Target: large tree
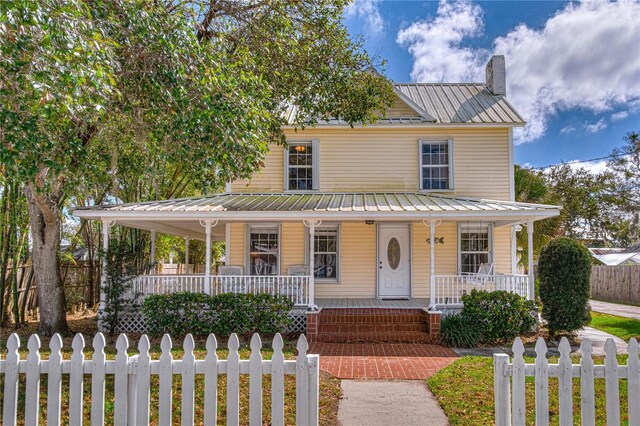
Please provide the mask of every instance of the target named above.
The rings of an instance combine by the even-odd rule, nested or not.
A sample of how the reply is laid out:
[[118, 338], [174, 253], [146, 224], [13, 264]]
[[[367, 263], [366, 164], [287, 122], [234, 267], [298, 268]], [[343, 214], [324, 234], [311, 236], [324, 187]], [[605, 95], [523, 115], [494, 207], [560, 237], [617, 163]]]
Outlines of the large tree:
[[326, 115], [344, 118], [348, 123], [367, 122], [392, 102], [392, 90], [386, 81], [375, 73], [364, 72], [373, 62], [347, 34], [340, 22], [344, 2], [209, 2], [197, 5], [177, 2], [98, 0], [6, 0], [0, 4], [0, 162], [21, 184], [27, 200], [33, 238], [33, 260], [41, 311], [39, 332], [45, 335], [69, 331], [65, 318], [66, 304], [59, 272], [58, 250], [63, 203], [82, 185], [95, 195], [95, 182], [108, 187], [109, 195], [122, 199], [133, 197], [123, 177], [150, 183], [144, 197], [175, 195], [154, 191], [161, 179], [186, 180], [201, 190], [218, 188], [226, 181], [249, 176], [262, 162], [269, 142], [283, 142], [282, 113], [287, 102], [296, 104], [299, 112], [295, 115], [297, 124], [310, 123]]

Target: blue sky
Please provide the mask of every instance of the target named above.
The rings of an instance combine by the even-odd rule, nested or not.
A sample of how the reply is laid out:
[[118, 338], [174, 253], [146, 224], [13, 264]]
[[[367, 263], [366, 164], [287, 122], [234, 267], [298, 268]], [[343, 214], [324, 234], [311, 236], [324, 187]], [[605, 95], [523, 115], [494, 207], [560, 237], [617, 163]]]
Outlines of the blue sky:
[[[622, 144], [622, 138], [627, 132], [640, 129], [640, 0], [574, 2], [540, 1], [471, 1], [439, 2], [372, 0], [356, 0], [345, 13], [346, 24], [351, 33], [365, 35], [367, 51], [387, 60], [386, 76], [397, 82], [416, 81], [483, 81], [484, 65], [491, 54], [505, 54], [507, 63], [508, 97], [529, 123], [525, 129], [516, 132], [515, 158], [517, 163], [538, 166], [607, 156], [613, 148]], [[582, 164], [594, 170], [601, 170], [602, 162]]]

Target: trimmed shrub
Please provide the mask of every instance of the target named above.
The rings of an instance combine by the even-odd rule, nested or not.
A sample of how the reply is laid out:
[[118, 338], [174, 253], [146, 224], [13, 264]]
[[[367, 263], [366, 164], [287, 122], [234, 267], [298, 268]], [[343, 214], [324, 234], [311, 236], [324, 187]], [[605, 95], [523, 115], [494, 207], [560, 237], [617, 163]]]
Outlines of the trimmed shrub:
[[472, 290], [469, 294], [463, 295], [462, 299], [464, 304], [461, 314], [467, 320], [481, 331], [483, 343], [509, 341], [522, 334], [530, 332], [536, 321], [531, 312], [535, 307], [534, 302], [526, 300], [516, 294], [505, 291], [497, 291], [491, 292]]
[[469, 318], [460, 314], [452, 314], [441, 318], [441, 343], [448, 346], [455, 347], [476, 347], [482, 340], [482, 333], [480, 325], [475, 323]]
[[590, 311], [588, 303], [590, 292], [591, 259], [587, 247], [570, 238], [563, 237], [551, 241], [541, 250], [538, 267], [540, 299], [542, 304], [542, 317], [547, 321], [549, 331], [553, 335], [560, 331], [573, 332], [590, 323]]
[[288, 314], [293, 307], [293, 303], [285, 296], [264, 294], [241, 294], [229, 293], [212, 296], [201, 293], [184, 292], [180, 293], [150, 295], [146, 298], [143, 305], [143, 313], [147, 326], [149, 334], [156, 336], [166, 333], [176, 336], [181, 336], [188, 333], [201, 336], [213, 333], [219, 336], [227, 336], [232, 333], [236, 333], [242, 336], [248, 336], [254, 333], [260, 333], [265, 335], [274, 334], [281, 331], [289, 325], [290, 321]]

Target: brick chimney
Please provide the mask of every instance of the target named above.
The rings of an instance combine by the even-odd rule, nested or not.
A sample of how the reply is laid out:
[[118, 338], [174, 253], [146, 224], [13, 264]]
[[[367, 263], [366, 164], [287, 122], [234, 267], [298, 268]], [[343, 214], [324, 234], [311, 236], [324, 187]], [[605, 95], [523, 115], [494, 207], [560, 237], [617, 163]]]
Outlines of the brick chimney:
[[493, 55], [490, 59], [486, 66], [486, 84], [488, 89], [495, 95], [506, 95], [506, 83], [505, 60], [504, 55]]

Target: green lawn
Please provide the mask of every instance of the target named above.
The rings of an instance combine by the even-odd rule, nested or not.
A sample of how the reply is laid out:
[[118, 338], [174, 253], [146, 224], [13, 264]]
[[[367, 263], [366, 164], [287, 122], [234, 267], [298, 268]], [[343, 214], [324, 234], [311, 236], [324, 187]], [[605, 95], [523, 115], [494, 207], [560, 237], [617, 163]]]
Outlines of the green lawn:
[[592, 320], [590, 326], [597, 329], [607, 332], [620, 338], [627, 342], [633, 337], [640, 340], [640, 321], [634, 319], [611, 315], [595, 312], [591, 312]]
[[[449, 366], [443, 369], [426, 381], [449, 418], [451, 425], [477, 426], [494, 424], [493, 374], [492, 357], [462, 357]], [[596, 379], [595, 391], [596, 397], [596, 423], [603, 426], [606, 420], [605, 403], [604, 379]], [[550, 408], [550, 422], [553, 426], [558, 424], [558, 380], [550, 377]], [[528, 377], [526, 383], [527, 424], [535, 425], [534, 390], [534, 382], [533, 377]], [[580, 392], [579, 379], [574, 379], [573, 393], [574, 407], [574, 421], [575, 425], [580, 425]], [[626, 380], [621, 380], [620, 392], [621, 398], [621, 424], [628, 424]], [[626, 357], [618, 356], [620, 363], [626, 363]], [[596, 364], [603, 364], [603, 358], [595, 358]], [[526, 363], [533, 363], [534, 359], [528, 357]], [[550, 363], [557, 363], [557, 359], [549, 359]], [[574, 363], [580, 362], [576, 357]]]

